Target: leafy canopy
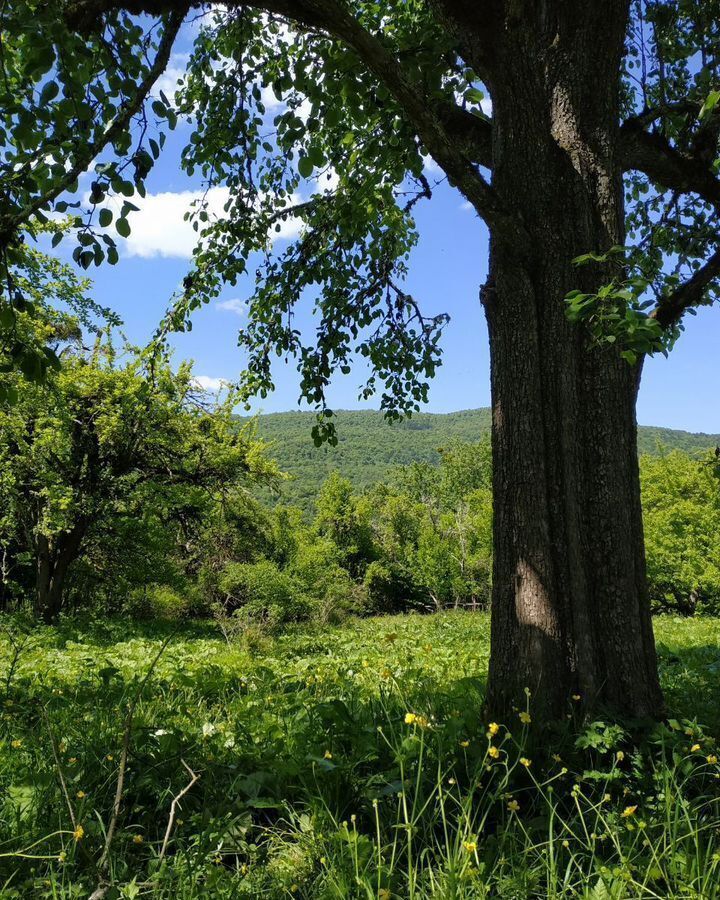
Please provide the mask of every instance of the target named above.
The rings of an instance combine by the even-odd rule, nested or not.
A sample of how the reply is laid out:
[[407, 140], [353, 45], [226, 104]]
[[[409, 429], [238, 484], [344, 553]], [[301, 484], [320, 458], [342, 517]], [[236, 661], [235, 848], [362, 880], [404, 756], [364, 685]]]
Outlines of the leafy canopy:
[[[126, 197], [115, 228], [122, 237], [129, 233], [133, 192], [143, 194], [145, 177], [160, 151], [162, 136], [152, 138], [158, 124], [173, 127], [178, 116], [188, 118], [191, 132], [181, 160], [187, 173], [228, 191], [224, 214], [215, 220], [204, 201], [191, 214], [200, 239], [192, 268], [160, 331], [188, 328], [193, 310], [244, 275], [255, 281], [247, 322], [238, 339], [249, 355], [241, 381], [244, 397], [273, 389], [271, 360], [278, 355], [297, 359], [301, 396], [322, 413], [314, 437], [334, 439], [325, 392], [334, 372], [348, 373], [353, 357], [366, 357], [373, 373], [359, 391], [363, 399], [380, 392], [380, 404], [391, 418], [418, 408], [439, 363], [444, 314], [427, 316], [402, 286], [417, 235], [413, 214], [417, 202], [432, 195], [433, 185], [423, 161], [428, 153], [496, 234], [522, 240], [519, 211], [502, 209], [485, 174], [492, 169], [492, 125], [481, 105], [494, 73], [481, 47], [503, 23], [490, 12], [483, 35], [463, 31], [459, 5], [451, 2], [332, 0], [229, 2], [205, 16], [175, 104], [162, 97], [146, 103], [151, 86], [165, 66], [183, 15], [202, 4], [142, 0], [68, 0], [65, 6], [28, 0], [3, 5], [2, 28], [22, 35], [6, 59], [7, 79], [1, 138], [10, 149], [0, 173], [5, 193], [0, 218], [6, 255], [18, 230], [33, 217], [51, 214], [93, 160], [96, 177], [78, 227], [77, 261], [85, 266], [115, 259], [109, 197]], [[617, 343], [629, 362], [672, 345], [685, 314], [717, 297], [720, 256], [718, 245], [720, 96], [718, 89], [720, 4], [632, 0], [622, 74], [622, 116], [614, 154], [625, 175], [628, 235], [614, 283], [595, 293], [570, 296], [569, 314], [588, 325], [594, 341]], [[315, 333], [301, 334], [293, 315], [301, 305], [313, 309]], [[300, 234], [280, 250], [270, 238], [285, 227]], [[587, 247], [591, 265], [611, 248]], [[125, 10], [150, 13], [162, 19], [130, 17]]]

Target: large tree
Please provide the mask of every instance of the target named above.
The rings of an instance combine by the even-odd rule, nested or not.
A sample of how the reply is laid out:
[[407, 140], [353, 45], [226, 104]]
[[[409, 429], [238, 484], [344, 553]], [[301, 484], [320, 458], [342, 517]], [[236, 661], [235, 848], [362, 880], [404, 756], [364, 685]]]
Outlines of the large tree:
[[[490, 234], [489, 275], [480, 293], [490, 330], [495, 508], [492, 647], [488, 701], [493, 712], [507, 712], [530, 688], [537, 711], [557, 715], [573, 692], [581, 693], [589, 709], [605, 703], [634, 716], [662, 711], [647, 593], [636, 449], [635, 402], [644, 355], [670, 346], [686, 312], [713, 299], [720, 267], [716, 230], [720, 191], [716, 157], [720, 116], [718, 84], [720, 3], [715, 0], [601, 0], [583, 3], [550, 0], [229, 0], [216, 6], [198, 37], [178, 103], [194, 123], [183, 161], [187, 170], [229, 190], [224, 218], [214, 222], [200, 205], [195, 214], [202, 236], [192, 273], [166, 324], [181, 328], [192, 309], [257, 263], [257, 287], [242, 340], [250, 355], [245, 386], [262, 394], [272, 387], [271, 352], [298, 356], [303, 396], [325, 413], [325, 388], [335, 370], [347, 370], [353, 350], [368, 358], [375, 373], [363, 391], [366, 397], [382, 385], [382, 404], [392, 416], [421, 402], [436, 365], [443, 317], [427, 318], [401, 284], [415, 236], [413, 207], [433, 190], [422, 164], [428, 154], [487, 224]], [[66, 0], [65, 5], [15, 1], [2, 7], [43, 58], [36, 70], [12, 76], [25, 84], [22, 107], [41, 109], [40, 126], [20, 110], [24, 132], [38, 130], [40, 148], [56, 130], [64, 165], [28, 162], [32, 140], [21, 134], [25, 156], [3, 162], [3, 182], [12, 185], [0, 214], [0, 238], [9, 245], [24, 217], [45, 210], [95, 154], [111, 144], [117, 153], [96, 175], [89, 213], [95, 216], [109, 193], [140, 189], [158, 144], [148, 144], [145, 120], [132, 147], [130, 129], [185, 13], [195, 14], [204, 4], [163, 0]], [[273, 256], [267, 234], [293, 216], [305, 223], [299, 240]], [[74, 130], [54, 111], [79, 85], [84, 82], [88, 95]], [[293, 307], [311, 299], [319, 325], [309, 342], [293, 327]], [[85, 217], [77, 257], [84, 266], [100, 260], [102, 247]], [[138, 43], [155, 35], [143, 13], [166, 21], [155, 57], [137, 53]], [[152, 103], [154, 117], [173, 124], [176, 113], [162, 97]], [[136, 167], [129, 184], [117, 160], [130, 156]], [[266, 107], [271, 95], [284, 104], [273, 120]], [[333, 438], [325, 415], [315, 436]], [[52, 66], [69, 72], [57, 87]], [[73, 53], [85, 62], [78, 70], [67, 64]], [[95, 55], [78, 48], [79, 33]], [[117, 230], [127, 232], [126, 207]]]

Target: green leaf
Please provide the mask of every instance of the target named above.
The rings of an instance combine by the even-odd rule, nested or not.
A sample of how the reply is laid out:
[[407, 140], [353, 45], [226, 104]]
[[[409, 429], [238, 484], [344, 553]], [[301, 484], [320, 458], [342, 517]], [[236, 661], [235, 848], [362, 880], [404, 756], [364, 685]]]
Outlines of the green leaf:
[[40, 105], [45, 106], [58, 96], [59, 92], [59, 87], [56, 81], [52, 80], [46, 83], [43, 88], [40, 95]]
[[100, 226], [104, 228], [108, 227], [111, 223], [113, 219], [113, 214], [111, 210], [107, 208], [100, 209], [99, 218], [99, 222]]
[[120, 218], [115, 222], [115, 227], [119, 235], [127, 239], [130, 236], [131, 230], [130, 224], [126, 218]]
[[298, 163], [298, 173], [304, 178], [309, 178], [312, 174], [314, 169], [314, 165], [311, 159], [307, 156], [301, 156]]
[[715, 90], [710, 92], [701, 109], [699, 115], [700, 120], [702, 120], [711, 114], [713, 110], [720, 100], [720, 90]]

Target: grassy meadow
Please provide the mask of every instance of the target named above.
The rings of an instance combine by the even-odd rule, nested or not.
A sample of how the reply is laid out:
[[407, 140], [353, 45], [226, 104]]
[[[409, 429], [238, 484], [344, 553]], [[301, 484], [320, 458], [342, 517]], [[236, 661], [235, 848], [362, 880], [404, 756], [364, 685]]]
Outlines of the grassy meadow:
[[550, 736], [535, 733], [532, 692], [514, 722], [488, 723], [480, 717], [489, 646], [489, 619], [484, 613], [450, 612], [356, 620], [335, 628], [303, 628], [272, 638], [250, 632], [227, 641], [213, 623], [174, 624], [97, 621], [25, 628], [21, 619], [9, 620], [0, 636], [0, 897], [94, 897], [217, 898], [594, 898], [711, 898], [720, 896], [720, 768], [715, 738], [720, 737], [720, 619], [661, 617], [654, 620], [670, 719], [633, 745], [620, 725], [579, 722], [576, 700], [569, 696], [566, 725]]

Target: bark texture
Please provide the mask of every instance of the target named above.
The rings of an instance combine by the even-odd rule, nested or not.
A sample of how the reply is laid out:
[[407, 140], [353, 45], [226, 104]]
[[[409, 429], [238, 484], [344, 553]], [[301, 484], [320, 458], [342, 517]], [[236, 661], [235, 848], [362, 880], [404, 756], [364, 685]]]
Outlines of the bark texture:
[[589, 347], [581, 330], [566, 320], [563, 297], [573, 288], [593, 290], [613, 277], [607, 267], [578, 268], [570, 262], [576, 255], [625, 243], [621, 161], [618, 157], [618, 87], [627, 3], [597, 4], [523, 3], [523, 18], [515, 21], [509, 13], [495, 30], [496, 39], [485, 68], [493, 99], [493, 187], [502, 206], [519, 211], [530, 242], [523, 246], [491, 231], [490, 277], [482, 294], [490, 332], [492, 380], [495, 523], [495, 553], [488, 705], [492, 714], [508, 716], [530, 688], [536, 710], [541, 716], [559, 716], [577, 692], [590, 709], [606, 706], [633, 716], [656, 716], [662, 709], [646, 582], [636, 443], [635, 401], [639, 372], [612, 351]]
[[50, 539], [42, 534], [37, 537], [36, 562], [36, 594], [35, 611], [47, 624], [56, 621], [62, 609], [63, 603], [63, 595], [67, 573], [71, 564], [78, 558], [86, 527], [84, 522], [78, 522], [73, 528]]

